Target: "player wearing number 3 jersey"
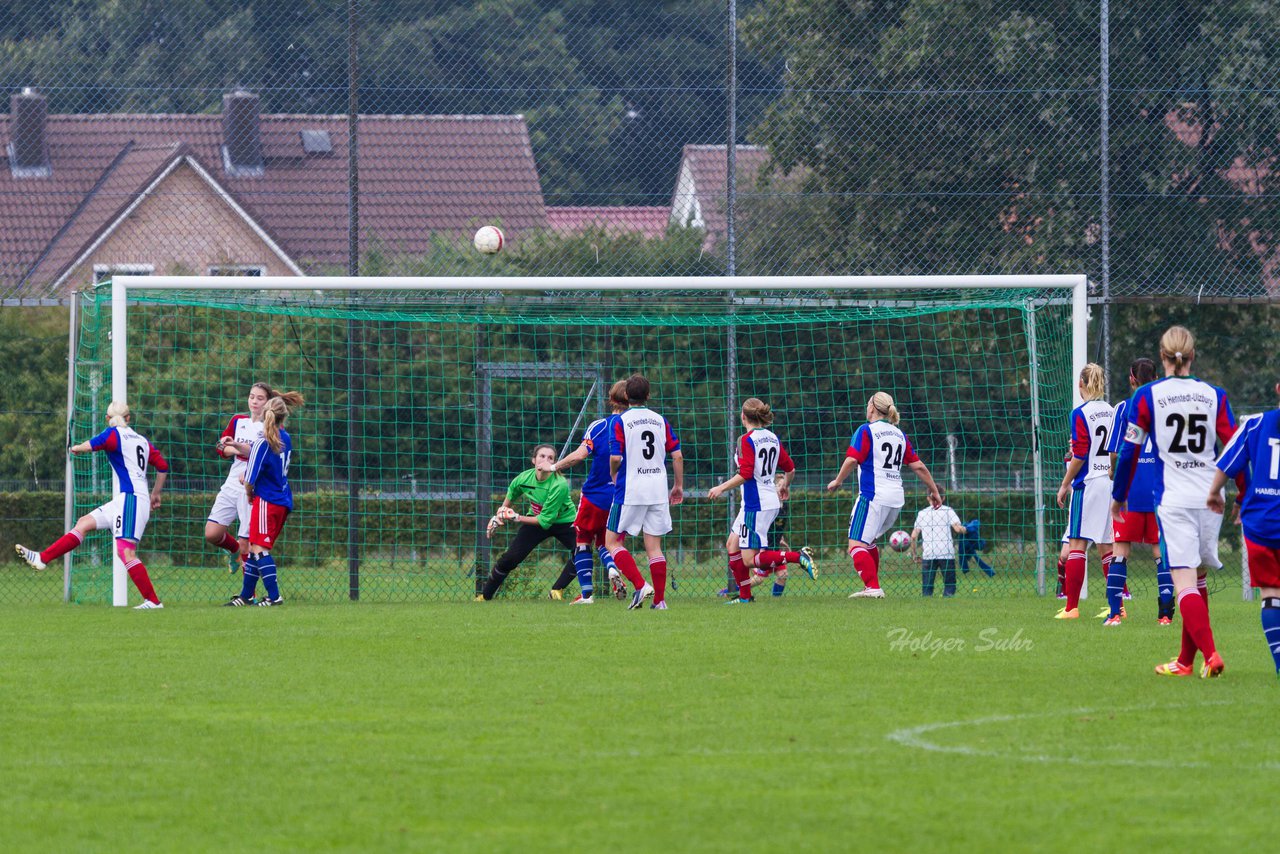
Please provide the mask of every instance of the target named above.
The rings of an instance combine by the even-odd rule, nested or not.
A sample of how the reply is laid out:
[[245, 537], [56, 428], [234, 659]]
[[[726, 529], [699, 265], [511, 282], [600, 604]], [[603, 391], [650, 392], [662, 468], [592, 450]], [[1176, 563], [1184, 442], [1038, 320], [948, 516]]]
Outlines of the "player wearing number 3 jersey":
[[1111, 559], [1113, 531], [1109, 514], [1109, 494], [1110, 458], [1107, 448], [1114, 415], [1113, 407], [1102, 399], [1105, 389], [1105, 378], [1101, 367], [1090, 362], [1081, 371], [1078, 386], [1080, 396], [1085, 402], [1071, 413], [1069, 421], [1071, 433], [1071, 456], [1057, 495], [1058, 507], [1069, 507], [1067, 534], [1068, 552], [1065, 567], [1065, 607], [1056, 614], [1056, 619], [1074, 619], [1079, 617], [1079, 600], [1086, 572], [1086, 551], [1090, 542], [1097, 546], [1102, 561], [1104, 578]]
[[1161, 675], [1190, 675], [1197, 650], [1205, 656], [1201, 676], [1218, 676], [1224, 665], [1216, 649], [1209, 620], [1206, 569], [1221, 567], [1217, 552], [1222, 517], [1205, 506], [1205, 498], [1214, 479], [1215, 438], [1225, 444], [1235, 433], [1235, 420], [1224, 390], [1189, 375], [1196, 350], [1193, 336], [1187, 329], [1174, 325], [1161, 338], [1161, 358], [1166, 376], [1139, 389], [1129, 403], [1125, 444], [1119, 456], [1112, 494], [1112, 515], [1122, 523], [1139, 452], [1150, 435], [1155, 451], [1155, 489], [1156, 511], [1163, 551], [1175, 585], [1177, 605], [1183, 619], [1182, 647], [1178, 658], [1155, 669]]
[[[667, 566], [661, 545], [661, 537], [672, 529], [669, 505], [683, 502], [683, 459], [678, 438], [666, 419], [646, 406], [650, 393], [650, 382], [637, 373], [626, 380], [626, 393], [630, 408], [617, 417], [610, 440], [610, 466], [615, 479], [615, 491], [606, 528], [606, 547], [624, 576], [636, 587], [629, 609], [638, 609], [649, 596], [654, 597], [653, 608], [666, 609], [665, 596]], [[629, 551], [622, 545], [626, 534], [642, 535], [653, 583], [645, 581]], [[671, 456], [674, 481], [668, 492], [665, 458]]]
[[885, 598], [878, 579], [879, 553], [876, 541], [891, 528], [905, 502], [901, 472], [904, 465], [913, 470], [927, 487], [929, 504], [935, 508], [942, 506], [942, 498], [926, 465], [919, 459], [906, 436], [897, 426], [900, 418], [892, 397], [884, 392], [876, 392], [868, 402], [866, 412], [867, 422], [855, 431], [838, 474], [827, 486], [828, 491], [836, 491], [855, 467], [859, 467], [858, 495], [852, 512], [848, 535], [848, 549], [855, 569], [864, 583], [864, 589], [851, 594], [850, 598]]
[[[144, 565], [137, 557], [136, 550], [146, 528], [150, 512], [160, 506], [163, 487], [169, 467], [161, 453], [130, 426], [131, 415], [126, 403], [113, 401], [107, 409], [108, 429], [88, 441], [72, 446], [69, 450], [74, 455], [97, 451], [104, 452], [111, 467], [114, 492], [113, 499], [80, 519], [74, 527], [41, 553], [18, 544], [15, 551], [33, 568], [43, 571], [48, 563], [78, 547], [86, 534], [95, 530], [110, 529], [114, 535], [117, 554], [144, 601], [136, 609], [162, 608]], [[147, 475], [148, 469], [156, 471], [155, 487], [149, 490]]]

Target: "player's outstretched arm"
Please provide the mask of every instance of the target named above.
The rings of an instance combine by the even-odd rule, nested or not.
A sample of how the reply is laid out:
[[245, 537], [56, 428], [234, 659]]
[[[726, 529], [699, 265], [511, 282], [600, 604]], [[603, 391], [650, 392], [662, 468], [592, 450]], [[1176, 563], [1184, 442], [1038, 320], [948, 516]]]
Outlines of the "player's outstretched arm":
[[909, 467], [924, 484], [926, 488], [928, 499], [932, 507], [936, 509], [942, 506], [943, 501], [939, 490], [930, 472], [925, 464], [921, 460], [917, 460], [909, 464]]
[[712, 499], [716, 499], [730, 491], [743, 485], [747, 481], [741, 474], [735, 473], [731, 478], [711, 488], [708, 492], [708, 498]]
[[587, 458], [590, 453], [590, 449], [584, 441], [579, 447], [569, 454], [553, 463], [539, 462], [536, 467], [540, 472], [560, 473], [573, 467]]
[[828, 483], [827, 490], [833, 492], [840, 486], [858, 464], [858, 461], [852, 457], [846, 456], [843, 460], [841, 465], [834, 479]]

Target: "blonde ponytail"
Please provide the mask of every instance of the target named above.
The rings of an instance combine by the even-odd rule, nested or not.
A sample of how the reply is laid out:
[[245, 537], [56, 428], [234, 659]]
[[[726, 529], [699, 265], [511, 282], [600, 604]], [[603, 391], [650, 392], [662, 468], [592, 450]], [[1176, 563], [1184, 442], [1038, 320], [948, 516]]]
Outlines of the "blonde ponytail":
[[1172, 326], [1162, 336], [1160, 343], [1160, 353], [1162, 360], [1173, 365], [1176, 372], [1180, 372], [1183, 368], [1188, 366], [1195, 356], [1195, 340], [1193, 334], [1186, 328], [1182, 326]]
[[1104, 399], [1105, 393], [1105, 377], [1102, 367], [1095, 363], [1088, 363], [1081, 371], [1079, 379], [1080, 383], [1083, 388], [1082, 396], [1087, 401]]
[[270, 397], [264, 406], [263, 417], [263, 432], [264, 438], [275, 453], [280, 453], [283, 448], [280, 432], [291, 411], [291, 407], [300, 405], [304, 402], [302, 394], [295, 392], [283, 392]]
[[752, 397], [744, 402], [741, 409], [742, 416], [750, 423], [764, 427], [769, 427], [773, 423], [774, 417], [771, 406], [758, 398]]
[[881, 414], [883, 418], [893, 425], [897, 425], [900, 420], [900, 415], [892, 396], [885, 392], [879, 391], [874, 394], [869, 400], [868, 405], [877, 412]]
[[113, 427], [122, 427], [127, 425], [130, 415], [130, 410], [126, 403], [118, 401], [112, 401], [109, 405], [107, 409], [108, 424]]

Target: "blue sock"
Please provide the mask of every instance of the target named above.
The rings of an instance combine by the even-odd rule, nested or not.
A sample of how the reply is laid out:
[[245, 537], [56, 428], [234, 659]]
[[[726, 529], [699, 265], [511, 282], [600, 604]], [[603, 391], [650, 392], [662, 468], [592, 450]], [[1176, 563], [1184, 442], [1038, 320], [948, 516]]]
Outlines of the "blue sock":
[[1107, 578], [1106, 596], [1110, 610], [1110, 617], [1116, 617], [1120, 616], [1123, 598], [1123, 591], [1127, 578], [1127, 558], [1113, 557]]
[[593, 583], [593, 561], [589, 546], [583, 545], [576, 548], [574, 555], [575, 570], [583, 598], [591, 598], [594, 592]]
[[264, 587], [268, 598], [273, 601], [278, 600], [280, 596], [277, 580], [277, 567], [270, 553], [262, 553], [259, 558], [258, 565]]
[[601, 562], [607, 573], [611, 570], [617, 571], [616, 563], [613, 558], [609, 553], [606, 547], [600, 545], [597, 549], [597, 554]]
[[259, 564], [259, 557], [250, 552], [246, 557], [244, 564], [242, 587], [240, 598], [247, 601], [253, 598], [256, 592], [257, 582], [260, 575]]
[[1280, 673], [1280, 598], [1264, 598], [1262, 602], [1261, 619], [1264, 635], [1275, 664], [1278, 676]]
[[1158, 599], [1161, 606], [1171, 611], [1174, 597], [1174, 587], [1171, 574], [1166, 561], [1163, 557], [1157, 558], [1156, 565], [1158, 592]]
[[779, 597], [783, 595], [786, 588], [784, 583], [780, 583], [775, 580], [772, 587], [772, 596]]

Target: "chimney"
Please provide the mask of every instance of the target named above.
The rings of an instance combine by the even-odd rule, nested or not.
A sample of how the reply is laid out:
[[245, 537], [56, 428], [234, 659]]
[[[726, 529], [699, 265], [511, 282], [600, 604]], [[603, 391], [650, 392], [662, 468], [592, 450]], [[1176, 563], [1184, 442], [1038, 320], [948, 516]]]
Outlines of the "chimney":
[[223, 96], [223, 116], [222, 120], [224, 168], [228, 175], [239, 177], [250, 177], [261, 176], [265, 170], [259, 123], [259, 95], [239, 89]]
[[48, 177], [51, 171], [48, 154], [47, 131], [47, 103], [45, 97], [31, 88], [25, 88], [20, 92], [12, 95], [10, 107], [8, 156], [12, 173], [15, 178]]

